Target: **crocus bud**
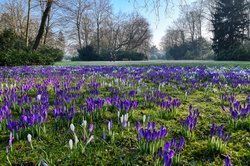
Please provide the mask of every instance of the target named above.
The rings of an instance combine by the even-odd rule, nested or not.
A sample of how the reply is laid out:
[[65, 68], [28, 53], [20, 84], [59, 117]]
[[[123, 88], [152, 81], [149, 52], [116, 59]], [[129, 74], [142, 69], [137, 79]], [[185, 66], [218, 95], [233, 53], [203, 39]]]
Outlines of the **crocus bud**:
[[70, 128], [72, 132], [75, 132], [75, 128], [74, 124], [70, 124]]
[[105, 141], [106, 137], [106, 134], [104, 133], [103, 132], [102, 137]]
[[136, 126], [137, 131], [139, 131], [141, 127], [140, 122], [138, 122], [137, 121]]
[[128, 114], [129, 113], [125, 114], [124, 118], [126, 122], [127, 120], [128, 122]]
[[7, 156], [8, 154], [8, 145], [6, 148], [6, 152], [5, 150]]
[[120, 111], [118, 111], [117, 116], [118, 114], [118, 119], [120, 116]]
[[39, 95], [41, 94], [37, 95], [37, 97], [36, 97], [39, 102], [41, 99], [41, 95]]
[[145, 123], [146, 119], [146, 115], [143, 115], [143, 123]]
[[82, 125], [85, 129], [87, 125], [87, 121], [85, 119], [82, 124]]
[[69, 147], [71, 151], [73, 148], [73, 140], [71, 138], [69, 141]]
[[124, 117], [123, 114], [120, 118], [121, 123], [125, 122], [124, 121]]
[[27, 138], [29, 143], [33, 142], [32, 141], [32, 137], [29, 133], [27, 136]]
[[91, 136], [87, 142], [86, 145], [90, 143], [92, 140], [93, 138], [94, 140], [94, 136], [92, 134]]
[[112, 129], [112, 121], [111, 119], [108, 123], [108, 129], [110, 133]]
[[128, 128], [130, 128], [130, 122], [128, 122]]
[[90, 134], [94, 129], [94, 126], [92, 122], [89, 126], [89, 130]]
[[77, 145], [79, 141], [78, 137], [77, 137], [75, 133], [74, 137], [75, 143], [76, 148], [77, 146]]

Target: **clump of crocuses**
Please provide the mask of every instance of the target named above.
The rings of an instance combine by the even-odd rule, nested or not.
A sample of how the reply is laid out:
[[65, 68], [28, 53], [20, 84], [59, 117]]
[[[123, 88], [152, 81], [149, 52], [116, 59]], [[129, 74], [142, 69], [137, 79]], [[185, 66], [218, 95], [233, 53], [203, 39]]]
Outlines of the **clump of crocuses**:
[[189, 116], [185, 119], [187, 120], [181, 119], [180, 122], [182, 125], [181, 131], [184, 136], [190, 139], [193, 138], [194, 134], [193, 136], [193, 130], [196, 128], [197, 122], [199, 115], [199, 110], [197, 109], [193, 111], [192, 112], [192, 107], [191, 104], [189, 108], [190, 112], [189, 110]]
[[247, 122], [248, 121], [250, 122], [250, 106], [249, 102], [248, 104], [241, 105], [240, 102], [235, 99], [234, 100], [230, 102], [229, 107], [229, 112], [227, 109], [223, 104], [222, 109], [227, 115], [228, 119], [228, 120], [230, 127], [235, 128], [248, 128], [250, 131], [250, 123]]
[[155, 122], [148, 122], [147, 127], [143, 128], [141, 127], [140, 122], [137, 122], [136, 125], [136, 129], [138, 133], [137, 136], [138, 142], [138, 146], [141, 151], [145, 153], [154, 153], [155, 149], [156, 150], [161, 146], [162, 146], [167, 135], [168, 131], [162, 124], [158, 130], [157, 130]]
[[[214, 122], [211, 126], [210, 133], [210, 137], [208, 143], [208, 147], [211, 152], [217, 152], [221, 153], [225, 151], [227, 141], [230, 139], [231, 136], [230, 132], [229, 134], [225, 134], [224, 127], [225, 126], [221, 125], [218, 127], [217, 128], [215, 123]], [[217, 135], [216, 133], [217, 130]]]
[[155, 161], [154, 165], [159, 166], [157, 165], [172, 166], [170, 165], [175, 164], [176, 165], [180, 163], [180, 154], [182, 149], [184, 145], [185, 140], [184, 137], [181, 137], [178, 145], [175, 138], [170, 142], [166, 142], [164, 143], [164, 147], [160, 147], [157, 152], [154, 153], [154, 161]]
[[168, 101], [162, 100], [160, 104], [161, 109], [162, 109], [159, 113], [160, 117], [163, 118], [170, 117], [174, 117], [176, 114], [176, 110], [181, 104], [178, 99], [173, 99], [170, 97], [169, 96]]

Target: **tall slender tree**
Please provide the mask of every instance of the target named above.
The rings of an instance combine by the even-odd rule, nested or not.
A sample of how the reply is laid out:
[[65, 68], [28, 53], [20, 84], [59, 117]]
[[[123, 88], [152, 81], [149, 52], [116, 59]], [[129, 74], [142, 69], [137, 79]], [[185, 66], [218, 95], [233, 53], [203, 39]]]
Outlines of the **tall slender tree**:
[[43, 13], [40, 25], [37, 36], [36, 37], [35, 42], [33, 46], [33, 50], [37, 50], [38, 47], [42, 38], [46, 24], [46, 21], [49, 15], [49, 13], [51, 9], [52, 3], [53, 5], [53, 0], [47, 0], [46, 5], [46, 7]]
[[30, 18], [30, 14], [31, 4], [31, 0], [28, 0], [28, 11], [27, 18], [26, 33], [25, 39], [26, 43], [27, 48], [29, 44], [29, 32]]

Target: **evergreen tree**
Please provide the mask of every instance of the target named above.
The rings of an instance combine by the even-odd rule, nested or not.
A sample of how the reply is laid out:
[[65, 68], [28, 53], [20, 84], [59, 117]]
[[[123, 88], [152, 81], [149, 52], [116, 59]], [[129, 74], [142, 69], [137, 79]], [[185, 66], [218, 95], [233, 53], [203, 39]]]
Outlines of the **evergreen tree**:
[[243, 42], [247, 39], [246, 32], [247, 28], [249, 25], [249, 20], [247, 11], [248, 7], [248, 3], [244, 0], [216, 0], [216, 5], [214, 9], [213, 17], [212, 22], [214, 28], [213, 31], [214, 36], [213, 39], [213, 49], [217, 57], [217, 60], [249, 60], [250, 56], [248, 52], [242, 47]]

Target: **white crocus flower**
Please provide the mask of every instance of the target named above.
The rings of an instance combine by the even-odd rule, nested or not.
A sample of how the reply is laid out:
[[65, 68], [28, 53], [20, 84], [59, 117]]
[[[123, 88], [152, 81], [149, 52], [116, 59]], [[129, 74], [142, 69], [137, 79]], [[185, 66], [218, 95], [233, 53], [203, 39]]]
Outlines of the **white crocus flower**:
[[76, 134], [74, 134], [75, 145], [77, 148], [77, 144], [79, 143], [79, 140]]
[[69, 147], [71, 151], [73, 148], [73, 140], [71, 138], [69, 141]]
[[124, 116], [123, 114], [120, 118], [121, 123], [125, 122], [124, 121]]
[[125, 114], [124, 119], [126, 121], [128, 121], [128, 114], [129, 113]]
[[85, 120], [83, 120], [82, 127], [86, 128], [87, 124], [87, 121]]
[[41, 95], [39, 95], [41, 94], [37, 95], [37, 97], [36, 97], [39, 102], [41, 99]]
[[146, 115], [143, 115], [143, 123], [145, 123], [146, 119]]
[[29, 143], [33, 142], [32, 141], [32, 137], [29, 133], [27, 136], [27, 138]]
[[120, 111], [118, 111], [118, 119], [120, 116]]
[[32, 150], [33, 148], [32, 141], [32, 137], [29, 133], [27, 136], [28, 142], [30, 143]]
[[74, 124], [70, 124], [70, 128], [73, 133], [75, 132], [75, 128]]
[[149, 123], [150, 119], [150, 116], [148, 116], [147, 120]]

